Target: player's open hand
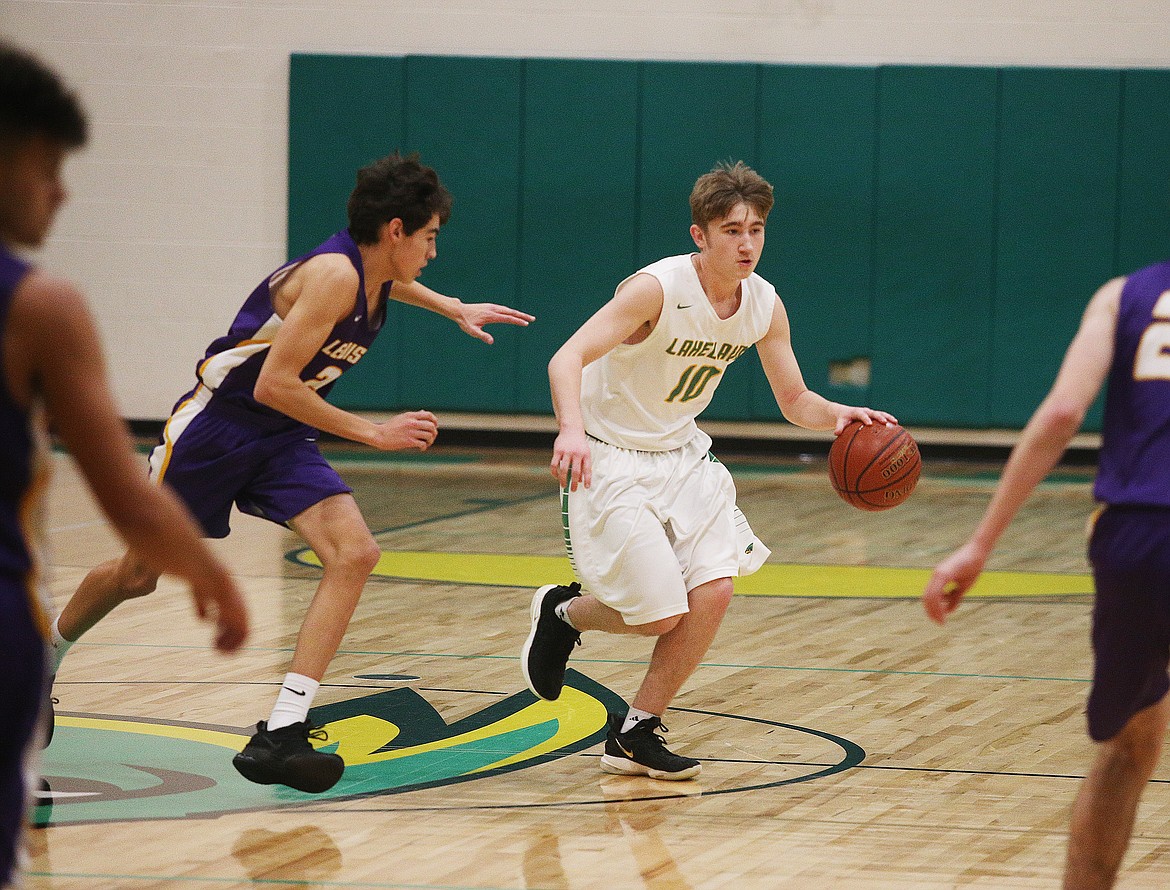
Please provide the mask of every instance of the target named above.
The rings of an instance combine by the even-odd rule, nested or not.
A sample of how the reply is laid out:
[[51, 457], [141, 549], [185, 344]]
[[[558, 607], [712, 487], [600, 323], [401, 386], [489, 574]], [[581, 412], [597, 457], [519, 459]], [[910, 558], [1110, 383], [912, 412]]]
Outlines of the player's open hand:
[[376, 438], [372, 444], [377, 448], [386, 451], [415, 449], [423, 452], [434, 442], [438, 432], [437, 418], [431, 412], [423, 410], [400, 413], [388, 421], [378, 424]]
[[476, 304], [462, 304], [459, 316], [455, 319], [461, 330], [471, 336], [490, 344], [494, 343], [494, 337], [483, 328], [488, 324], [501, 323], [524, 326], [535, 320], [535, 316], [499, 304], [480, 303]]
[[550, 465], [550, 471], [557, 480], [562, 489], [568, 484], [571, 491], [576, 491], [580, 483], [590, 488], [592, 467], [590, 450], [586, 436], [583, 431], [563, 431], [557, 437], [554, 443], [554, 451]]
[[220, 566], [197, 579], [191, 579], [191, 593], [198, 618], [215, 624], [215, 648], [221, 652], [230, 653], [236, 651], [246, 639], [249, 631], [247, 611], [243, 597], [230, 574]]
[[924, 610], [931, 619], [941, 625], [951, 613], [955, 611], [966, 593], [974, 584], [982, 572], [987, 554], [969, 542], [938, 564], [928, 582], [922, 597]]

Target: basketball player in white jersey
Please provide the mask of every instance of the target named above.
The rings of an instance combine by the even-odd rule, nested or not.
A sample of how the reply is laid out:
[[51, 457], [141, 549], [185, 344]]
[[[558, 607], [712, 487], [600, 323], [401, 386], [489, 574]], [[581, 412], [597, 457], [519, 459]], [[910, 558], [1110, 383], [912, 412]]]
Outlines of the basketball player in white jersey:
[[606, 772], [681, 781], [699, 775], [700, 762], [668, 751], [659, 733], [667, 707], [708, 650], [730, 601], [735, 577], [756, 571], [769, 554], [735, 504], [735, 488], [729, 472], [708, 451], [712, 440], [696, 426], [695, 418], [709, 402], [727, 366], [754, 344], [778, 404], [787, 419], [803, 428], [840, 432], [849, 421], [896, 423], [886, 412], [834, 403], [807, 389], [792, 349], [787, 314], [772, 285], [754, 273], [764, 244], [766, 219], [773, 204], [772, 186], [744, 163], [722, 164], [696, 181], [690, 200], [693, 223], [690, 232], [699, 252], [659, 260], [620, 283], [614, 296], [565, 343], [548, 365], [558, 430], [550, 469], [561, 485], [566, 547], [579, 583], [543, 586], [533, 597], [531, 629], [520, 659], [530, 689], [544, 700], [555, 700], [562, 690], [567, 659], [585, 630], [657, 637], [649, 669], [627, 714], [612, 714], [601, 767]]

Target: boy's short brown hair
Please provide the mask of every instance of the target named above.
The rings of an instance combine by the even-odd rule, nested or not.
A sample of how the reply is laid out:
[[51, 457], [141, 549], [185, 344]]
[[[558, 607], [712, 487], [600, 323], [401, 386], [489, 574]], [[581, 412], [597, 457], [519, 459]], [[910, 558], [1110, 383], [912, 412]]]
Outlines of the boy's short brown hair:
[[756, 172], [741, 161], [719, 163], [711, 171], [699, 177], [689, 197], [693, 223], [705, 230], [708, 224], [724, 217], [739, 203], [744, 203], [756, 211], [762, 219], [766, 219], [774, 203], [773, 187]]

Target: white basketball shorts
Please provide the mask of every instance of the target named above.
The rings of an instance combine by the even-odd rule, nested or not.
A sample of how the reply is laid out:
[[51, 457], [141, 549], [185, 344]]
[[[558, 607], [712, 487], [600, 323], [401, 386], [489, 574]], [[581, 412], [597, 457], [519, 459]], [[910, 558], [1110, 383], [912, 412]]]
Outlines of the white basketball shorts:
[[749, 574], [757, 570], [771, 553], [756, 537], [735, 503], [736, 490], [729, 471], [708, 452], [709, 439], [702, 435], [683, 447], [663, 453], [628, 450], [589, 438], [593, 467], [591, 487], [561, 492], [566, 549], [579, 582], [603, 603], [621, 613], [626, 624], [639, 625], [688, 612], [688, 592], [712, 580]]

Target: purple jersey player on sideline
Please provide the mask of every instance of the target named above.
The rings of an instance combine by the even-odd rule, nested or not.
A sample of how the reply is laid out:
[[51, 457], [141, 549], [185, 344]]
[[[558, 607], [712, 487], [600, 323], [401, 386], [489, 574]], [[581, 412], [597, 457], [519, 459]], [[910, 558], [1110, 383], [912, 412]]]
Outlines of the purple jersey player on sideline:
[[994, 545], [1032, 490], [1056, 464], [1107, 377], [1109, 381], [1095, 495], [1100, 503], [1088, 550], [1096, 588], [1092, 635], [1094, 670], [1087, 711], [1089, 734], [1099, 747], [1073, 807], [1064, 888], [1105, 888], [1113, 885], [1132, 832], [1141, 793], [1157, 765], [1170, 714], [1168, 666], [1170, 638], [1170, 262], [1159, 263], [1104, 284], [1091, 300], [1052, 388], [1022, 433], [982, 520], [965, 545], [937, 566], [922, 597], [930, 618], [942, 624], [978, 578]]
[[[43, 700], [45, 657], [49, 608], [47, 591], [38, 583], [38, 528], [27, 526], [24, 505], [44, 489], [48, 468], [43, 440], [29, 406], [16, 402], [5, 377], [0, 375], [0, 456], [6, 471], [0, 479], [0, 641], [0, 690], [10, 719], [0, 758], [0, 886], [8, 886], [14, 872], [18, 843], [26, 812], [25, 765]], [[6, 324], [14, 294], [31, 269], [0, 244], [0, 342], [0, 362], [7, 361]]]
[[25, 782], [34, 771], [29, 759], [45, 699], [48, 606], [39, 543], [39, 518], [48, 478], [46, 421], [51, 421], [76, 460], [102, 508], [128, 542], [150, 556], [151, 572], [175, 572], [189, 582], [199, 615], [217, 621], [217, 646], [224, 651], [236, 650], [247, 634], [246, 611], [234, 582], [200, 538], [197, 527], [173, 495], [153, 485], [142, 474], [125, 427], [115, 410], [93, 321], [77, 288], [37, 269], [11, 252], [10, 247], [37, 247], [43, 242], [65, 197], [60, 171], [67, 151], [85, 144], [87, 126], [80, 106], [52, 71], [24, 52], [0, 42], [0, 460], [5, 470], [0, 476], [0, 696], [7, 720], [0, 742], [0, 887], [15, 885], [20, 839], [27, 812]]
[[[260, 784], [283, 784], [312, 794], [327, 790], [339, 780], [345, 767], [340, 755], [315, 749], [309, 740], [324, 737], [307, 718], [320, 682], [338, 647], [380, 551], [348, 487], [320, 454], [316, 436], [322, 431], [382, 450], [427, 449], [438, 434], [435, 416], [426, 410], [407, 411], [381, 424], [331, 405], [323, 398], [338, 377], [361, 358], [383, 326], [388, 298], [423, 307], [452, 319], [468, 334], [491, 344], [485, 324], [527, 325], [534, 317], [496, 304], [466, 304], [426, 288], [414, 280], [436, 255], [436, 237], [450, 214], [451, 197], [434, 172], [415, 157], [394, 154], [362, 167], [347, 205], [349, 226], [307, 254], [280, 267], [252, 292], [225, 335], [212, 343], [197, 370], [198, 385], [177, 403], [150, 460], [152, 479], [172, 485], [211, 538], [227, 536], [230, 507], [294, 528], [321, 559], [324, 573], [302, 622], [290, 668], [268, 720], [259, 722], [254, 736], [232, 762], [244, 777]], [[153, 592], [158, 574], [133, 550], [90, 571], [51, 629], [56, 666], [71, 644], [120, 602]]]

